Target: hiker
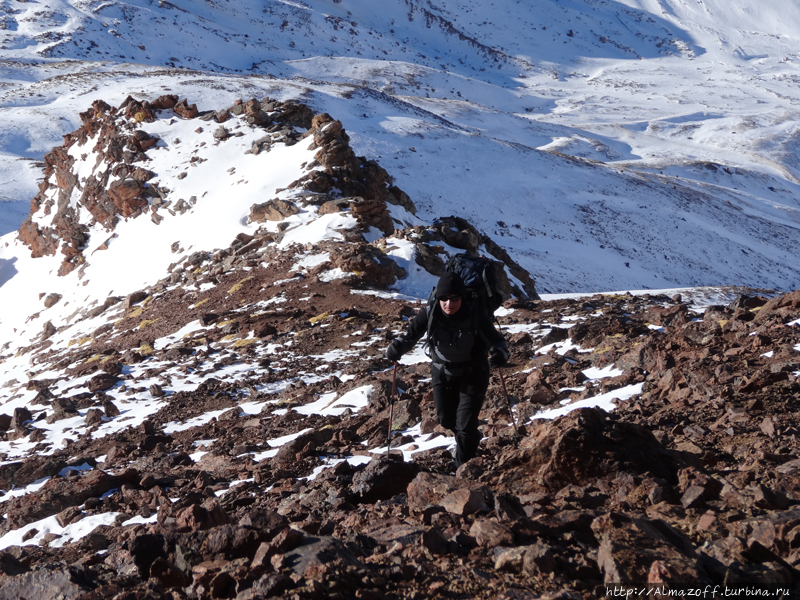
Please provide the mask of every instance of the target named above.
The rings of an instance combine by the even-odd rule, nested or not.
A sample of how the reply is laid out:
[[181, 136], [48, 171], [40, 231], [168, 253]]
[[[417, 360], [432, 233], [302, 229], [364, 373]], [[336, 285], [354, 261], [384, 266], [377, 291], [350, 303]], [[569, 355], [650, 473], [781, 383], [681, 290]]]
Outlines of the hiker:
[[459, 274], [447, 272], [440, 279], [435, 289], [434, 298], [410, 323], [406, 332], [392, 342], [387, 349], [386, 357], [395, 363], [427, 333], [427, 351], [432, 360], [431, 374], [433, 396], [439, 422], [444, 427], [455, 432], [456, 441], [455, 464], [456, 468], [476, 455], [481, 437], [478, 427], [478, 418], [489, 383], [490, 366], [501, 367], [508, 361], [509, 353], [505, 340], [495, 328], [487, 311], [463, 300], [466, 288]]

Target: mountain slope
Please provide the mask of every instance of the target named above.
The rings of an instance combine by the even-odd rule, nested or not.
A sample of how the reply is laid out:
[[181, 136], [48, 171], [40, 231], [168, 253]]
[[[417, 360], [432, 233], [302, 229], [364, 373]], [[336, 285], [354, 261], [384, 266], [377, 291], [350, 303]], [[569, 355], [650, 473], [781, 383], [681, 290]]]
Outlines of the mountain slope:
[[[509, 0], [486, 6], [469, 3], [390, 2], [380, 6], [357, 2], [269, 3], [72, 3], [51, 1], [39, 4], [19, 3], [5, 18], [6, 86], [0, 97], [5, 123], [19, 123], [17, 133], [2, 139], [4, 169], [19, 173], [18, 156], [41, 159], [50, 144], [79, 125], [76, 115], [98, 96], [117, 106], [132, 92], [144, 101], [168, 92], [192, 97], [204, 111], [231, 104], [237, 97], [301, 98], [317, 111], [337, 115], [351, 134], [357, 154], [379, 160], [416, 203], [424, 220], [457, 213], [491, 236], [507, 236], [514, 259], [539, 276], [541, 291], [740, 284], [789, 290], [797, 286], [797, 272], [788, 250], [797, 243], [794, 90], [797, 74], [793, 50], [794, 9], [780, 10], [742, 1], [733, 9], [711, 1], [689, 6], [678, 2], [540, 3], [535, 10]], [[26, 203], [35, 194], [35, 169], [16, 176], [7, 198]], [[602, 162], [607, 168], [559, 156]], [[488, 201], [498, 206], [490, 215], [483, 208]], [[132, 64], [170, 65], [164, 70]], [[207, 69], [201, 74], [171, 67]], [[497, 222], [521, 226], [504, 230]]]

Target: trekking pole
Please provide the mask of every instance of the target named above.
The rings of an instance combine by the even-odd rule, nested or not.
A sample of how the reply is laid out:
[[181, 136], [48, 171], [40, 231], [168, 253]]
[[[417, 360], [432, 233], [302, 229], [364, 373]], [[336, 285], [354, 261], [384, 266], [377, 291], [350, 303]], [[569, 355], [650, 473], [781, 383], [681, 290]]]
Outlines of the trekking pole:
[[[515, 431], [515, 435], [517, 435], [518, 431], [515, 418], [513, 414], [513, 410], [511, 405], [504, 378], [502, 372], [502, 368], [498, 366], [498, 371], [507, 406], [512, 422]], [[502, 328], [496, 316], [492, 315], [501, 335], [505, 339]]]
[[500, 379], [506, 402], [512, 422], [515, 431], [515, 435], [518, 434], [518, 431], [515, 418], [513, 412], [506, 386], [502, 372], [501, 368], [498, 368], [498, 372]]
[[391, 437], [393, 418], [393, 402], [396, 391], [396, 380], [397, 362], [395, 361], [394, 363], [392, 381], [392, 388], [390, 398], [390, 402], [389, 419], [387, 439], [387, 459], [391, 458], [390, 457], [390, 449]]

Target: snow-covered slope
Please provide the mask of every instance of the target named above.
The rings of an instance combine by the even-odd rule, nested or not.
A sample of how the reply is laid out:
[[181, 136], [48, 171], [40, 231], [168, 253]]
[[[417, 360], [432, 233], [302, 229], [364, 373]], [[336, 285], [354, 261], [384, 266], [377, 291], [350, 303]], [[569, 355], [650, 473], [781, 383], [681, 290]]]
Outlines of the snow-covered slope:
[[378, 161], [413, 199], [423, 222], [456, 213], [503, 244], [520, 264], [538, 277], [540, 292], [730, 284], [794, 290], [799, 278], [792, 251], [798, 244], [797, 81], [797, 35], [800, 19], [795, 5], [713, 1], [539, 2], [535, 6], [511, 0], [491, 2], [366, 2], [70, 2], [51, 0], [38, 3], [16, 3], [4, 17], [1, 110], [0, 165], [13, 184], [4, 188], [4, 199], [25, 203], [3, 213], [6, 232], [21, 220], [38, 179], [34, 161], [80, 124], [76, 114], [97, 97], [117, 106], [129, 94], [147, 100], [168, 92], [191, 97], [203, 111], [229, 105], [238, 97], [298, 98], [344, 122], [357, 154]]

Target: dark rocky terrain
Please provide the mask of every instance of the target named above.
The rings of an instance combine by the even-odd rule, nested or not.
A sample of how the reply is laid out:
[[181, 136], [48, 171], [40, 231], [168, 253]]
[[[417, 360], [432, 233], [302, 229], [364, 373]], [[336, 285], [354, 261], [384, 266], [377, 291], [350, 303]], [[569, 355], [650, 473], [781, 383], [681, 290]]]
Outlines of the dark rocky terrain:
[[[49, 365], [59, 376], [2, 383], [13, 394], [36, 392], [29, 406], [0, 416], [1, 440], [38, 443], [27, 459], [0, 458], [0, 489], [10, 490], [46, 481], [36, 492], [0, 499], [0, 536], [53, 516], [61, 526], [115, 512], [115, 520], [62, 545], [57, 534], [0, 551], [0, 598], [138, 599], [191, 598], [592, 598], [605, 595], [606, 584], [779, 585], [797, 592], [800, 560], [800, 384], [800, 292], [773, 297], [742, 293], [733, 303], [696, 309], [679, 297], [615, 295], [548, 301], [537, 300], [534, 283], [497, 245], [458, 217], [395, 232], [386, 203], [414, 207], [377, 164], [354, 156], [338, 121], [287, 104], [281, 118], [260, 124], [293, 141], [313, 137], [323, 169], [296, 184], [324, 210], [354, 212], [360, 224], [345, 240], [278, 249], [273, 232], [241, 235], [227, 248], [185, 256], [151, 288], [82, 308], [75, 323], [104, 323], [67, 346], [52, 344], [52, 337], [67, 324], [51, 323], [37, 342], [19, 351], [36, 365]], [[510, 341], [511, 365], [494, 374], [482, 415], [481, 456], [454, 470], [444, 430], [436, 424], [425, 363], [399, 366], [394, 394], [392, 365], [382, 356], [385, 347], [419, 306], [378, 293], [406, 274], [382, 252], [386, 239], [368, 243], [361, 234], [369, 227], [416, 243], [420, 265], [435, 275], [443, 269], [442, 244], [469, 250], [483, 243], [514, 277], [500, 323]], [[164, 200], [134, 166], [140, 149], [109, 157], [109, 171], [127, 164], [130, 196], [115, 195], [100, 184], [84, 197], [98, 220], [156, 212]], [[92, 257], [81, 257], [81, 225], [65, 210], [55, 231], [40, 231], [30, 219], [20, 234], [36, 253], [63, 252], [64, 276]], [[128, 103], [117, 110], [97, 103], [86, 116], [83, 133], [101, 130], [115, 148], [147, 141], [114, 125], [118, 114], [146, 115], [153, 105]], [[536, 418], [537, 413], [627, 389], [614, 411], [582, 407], [553, 420]], [[228, 111], [198, 116], [185, 101], [186, 118], [226, 120], [237, 111], [259, 120], [262, 103], [238, 103]], [[68, 158], [54, 151], [47, 161], [49, 184], [70, 188]], [[66, 419], [81, 421], [62, 448], [47, 439], [42, 426]], [[140, 405], [156, 406], [142, 423], [110, 433], [102, 430]], [[274, 200], [250, 213], [254, 221], [277, 210], [279, 221], [293, 208]], [[331, 410], [338, 399], [358, 390], [366, 400]], [[297, 270], [297, 257], [326, 254], [325, 261]], [[323, 275], [336, 267], [347, 276], [330, 281]], [[443, 446], [420, 449], [438, 438]], [[586, 375], [605, 368], [606, 377]]]
[[[304, 404], [325, 392], [369, 384], [376, 386], [366, 409], [342, 416], [241, 414], [239, 403], [259, 395], [255, 387], [276, 378], [275, 371], [237, 380], [209, 379], [195, 391], [169, 394], [165, 406], [141, 427], [96, 440], [87, 435], [51, 455], [1, 467], [0, 486], [23, 486], [46, 475], [52, 477], [38, 493], [3, 503], [4, 532], [54, 513], [65, 523], [106, 511], [120, 512], [119, 523], [135, 515], [157, 515], [157, 523], [100, 527], [79, 541], [54, 549], [46, 543], [2, 551], [2, 598], [23, 597], [35, 589], [45, 597], [94, 598], [492, 598], [593, 597], [608, 583], [777, 583], [796, 590], [800, 557], [798, 408], [798, 326], [785, 324], [800, 318], [800, 292], [772, 299], [744, 296], [729, 306], [711, 306], [697, 316], [675, 298], [621, 296], [542, 302], [508, 302], [513, 311], [500, 324], [538, 323], [546, 335], [515, 334], [511, 339], [513, 365], [504, 371], [518, 427], [511, 426], [499, 380], [494, 380], [483, 412], [481, 455], [454, 472], [449, 452], [442, 448], [414, 453], [409, 463], [384, 454], [356, 467], [343, 461], [304, 481], [324, 459], [365, 456], [385, 443], [392, 372], [378, 342], [346, 368], [355, 377], [345, 383], [332, 378], [307, 386], [298, 380], [273, 397], [286, 409]], [[290, 317], [298, 356], [341, 346], [342, 335], [363, 328], [391, 333], [408, 309], [402, 302], [360, 295], [355, 302], [345, 286], [321, 285], [313, 313], [298, 310]], [[400, 366], [394, 428], [402, 430], [420, 422], [423, 434], [439, 437], [423, 366]], [[640, 382], [644, 391], [611, 412], [581, 408], [555, 420], [529, 420], [539, 409]], [[212, 369], [246, 359], [247, 350], [215, 350], [214, 340], [205, 346], [143, 361], [163, 359], [190, 369]], [[106, 379], [134, 355], [122, 336], [121, 341], [92, 349], [112, 359], [95, 368], [94, 382]], [[586, 368], [613, 364], [625, 372], [580, 392], [558, 390], [582, 386]], [[208, 424], [167, 435], [163, 425], [214, 409], [227, 409]], [[255, 462], [251, 453], [265, 448], [265, 440], [309, 429], [268, 459]], [[535, 354], [536, 347], [567, 337], [590, 352]], [[148, 310], [168, 321], [175, 301], [154, 299]], [[109, 411], [101, 389], [74, 401]], [[87, 462], [97, 467], [87, 472], [56, 476], [66, 465]], [[214, 439], [200, 460], [190, 458], [197, 439]], [[312, 319], [323, 313], [339, 312], [324, 330]], [[578, 318], [570, 330], [557, 327], [565, 317]], [[136, 382], [121, 375], [122, 383], [135, 390]], [[254, 324], [238, 320], [239, 331]]]

